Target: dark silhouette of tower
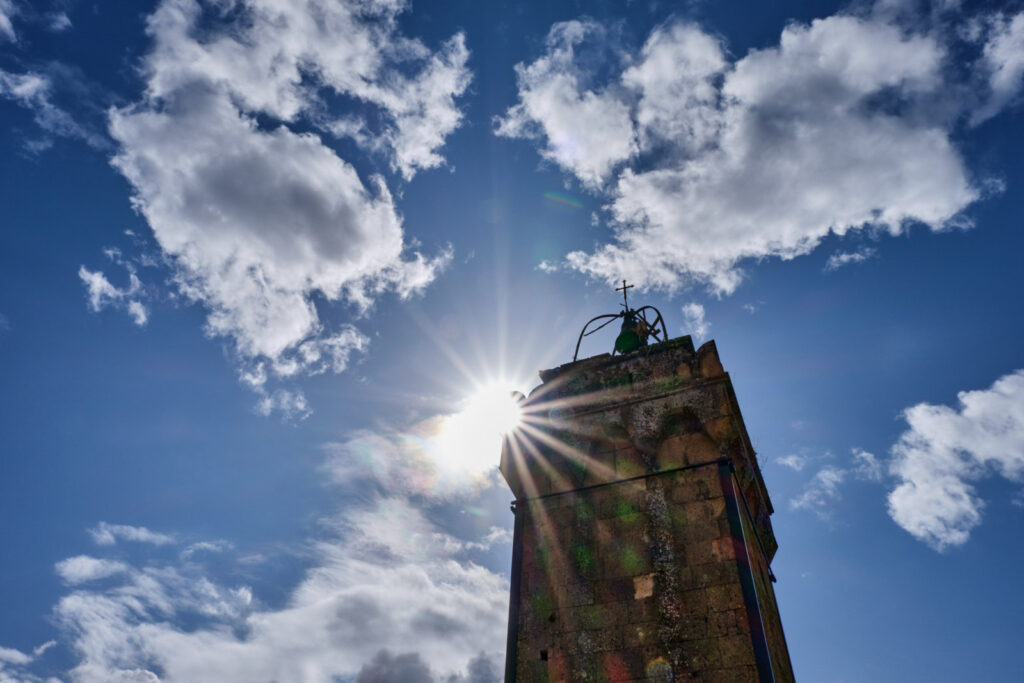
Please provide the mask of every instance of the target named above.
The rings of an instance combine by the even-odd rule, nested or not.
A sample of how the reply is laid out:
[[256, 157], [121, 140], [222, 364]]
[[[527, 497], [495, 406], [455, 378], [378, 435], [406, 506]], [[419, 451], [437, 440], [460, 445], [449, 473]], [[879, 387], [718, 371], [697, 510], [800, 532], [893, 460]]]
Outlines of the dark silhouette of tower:
[[[773, 509], [728, 376], [711, 340], [696, 350], [687, 336], [650, 345], [642, 344], [621, 355], [604, 354], [540, 372], [542, 382], [523, 403], [524, 424], [506, 438], [500, 468], [514, 494], [515, 525], [506, 681], [529, 683], [565, 681], [793, 681], [793, 674], [773, 589], [770, 563], [777, 547], [770, 520]], [[644, 329], [636, 315], [631, 319], [643, 336]]]

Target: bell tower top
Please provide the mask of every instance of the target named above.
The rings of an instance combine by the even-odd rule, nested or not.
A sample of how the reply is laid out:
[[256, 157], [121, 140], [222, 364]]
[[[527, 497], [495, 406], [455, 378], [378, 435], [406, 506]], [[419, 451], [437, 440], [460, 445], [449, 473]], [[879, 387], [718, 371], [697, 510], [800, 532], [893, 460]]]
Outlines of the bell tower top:
[[[577, 361], [580, 346], [584, 337], [591, 335], [617, 319], [622, 319], [622, 326], [613, 348], [613, 353], [626, 354], [645, 346], [651, 338], [659, 343], [668, 340], [667, 330], [660, 312], [655, 307], [646, 305], [636, 309], [629, 309], [627, 291], [635, 285], [628, 285], [624, 278], [622, 286], [614, 289], [623, 293], [623, 310], [617, 313], [602, 314], [591, 319], [584, 327], [579, 336], [572, 361]], [[590, 326], [600, 320], [605, 321], [588, 331]]]

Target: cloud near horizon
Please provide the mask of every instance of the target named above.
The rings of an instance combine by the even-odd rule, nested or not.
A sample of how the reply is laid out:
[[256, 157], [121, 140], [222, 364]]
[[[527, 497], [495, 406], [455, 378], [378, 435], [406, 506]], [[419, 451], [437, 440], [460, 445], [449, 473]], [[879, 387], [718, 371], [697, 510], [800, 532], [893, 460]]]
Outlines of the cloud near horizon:
[[75, 556], [57, 563], [56, 570], [72, 589], [54, 608], [54, 617], [76, 660], [69, 677], [81, 683], [99, 683], [113, 680], [197, 683], [239, 683], [256, 680], [331, 680], [338, 678], [399, 683], [399, 672], [416, 672], [417, 680], [444, 683], [496, 683], [504, 644], [508, 593], [507, 579], [467, 559], [465, 552], [495, 542], [509, 542], [507, 535], [494, 530], [478, 541], [463, 541], [440, 530], [406, 500], [386, 496], [330, 522], [337, 536], [311, 541], [314, 562], [281, 608], [267, 608], [245, 584], [226, 585], [211, 578], [193, 555], [176, 564], [148, 562], [142, 568], [106, 558]]
[[[614, 239], [590, 251], [567, 254], [565, 265], [596, 278], [611, 281], [626, 277], [642, 286], [672, 291], [697, 283], [718, 294], [730, 294], [741, 284], [743, 262], [768, 257], [788, 259], [811, 252], [830, 232], [839, 235], [866, 229], [900, 235], [917, 223], [938, 231], [970, 225], [961, 212], [983, 195], [982, 183], [972, 178], [951, 137], [963, 115], [950, 115], [949, 92], [955, 89], [947, 65], [948, 41], [940, 31], [913, 32], [881, 14], [838, 15], [785, 27], [776, 46], [753, 51], [733, 61], [721, 39], [686, 21], [675, 20], [655, 28], [635, 53], [612, 45], [605, 27], [588, 18], [553, 25], [542, 57], [516, 67], [519, 101], [494, 122], [496, 135], [536, 141], [543, 156], [604, 197]], [[975, 71], [990, 75], [993, 113], [1006, 105], [1020, 89], [1020, 65], [1009, 46], [1017, 45], [1021, 17], [1003, 20], [983, 36]], [[603, 50], [612, 76], [598, 76], [592, 55]]]

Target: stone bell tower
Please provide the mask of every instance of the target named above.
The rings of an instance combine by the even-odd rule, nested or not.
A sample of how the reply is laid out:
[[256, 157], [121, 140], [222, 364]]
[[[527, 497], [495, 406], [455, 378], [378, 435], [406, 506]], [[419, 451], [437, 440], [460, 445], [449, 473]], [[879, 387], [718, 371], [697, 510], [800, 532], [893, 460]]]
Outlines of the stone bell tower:
[[[542, 382], [523, 403], [524, 425], [506, 438], [500, 468], [514, 495], [515, 524], [506, 670], [506, 683], [577, 681], [790, 681], [794, 678], [772, 585], [771, 560], [777, 547], [770, 520], [773, 509], [729, 379], [712, 340], [695, 349], [689, 336], [644, 345], [651, 328], [640, 325], [641, 344], [626, 344], [626, 353], [601, 355], [540, 372]], [[623, 330], [638, 320], [625, 306]]]

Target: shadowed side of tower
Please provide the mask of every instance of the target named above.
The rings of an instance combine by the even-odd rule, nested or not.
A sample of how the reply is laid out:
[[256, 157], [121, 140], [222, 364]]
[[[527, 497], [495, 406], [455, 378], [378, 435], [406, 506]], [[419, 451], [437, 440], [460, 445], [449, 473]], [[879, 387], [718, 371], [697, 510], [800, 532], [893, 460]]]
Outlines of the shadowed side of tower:
[[621, 356], [602, 355], [541, 372], [542, 383], [524, 404], [525, 424], [506, 439], [500, 468], [514, 494], [515, 529], [506, 678], [507, 682], [579, 681], [793, 681], [793, 674], [772, 586], [770, 563], [777, 547], [770, 523], [771, 504], [730, 383], [712, 341], [695, 351], [690, 337], [680, 337]]

